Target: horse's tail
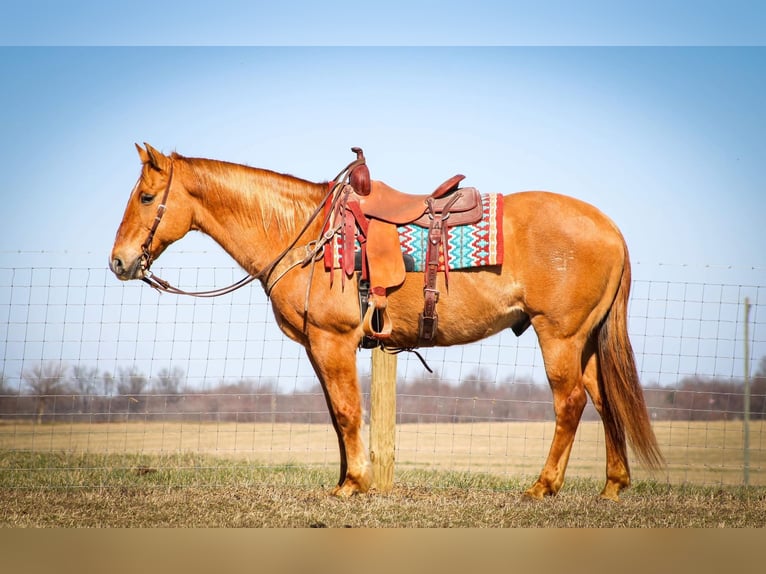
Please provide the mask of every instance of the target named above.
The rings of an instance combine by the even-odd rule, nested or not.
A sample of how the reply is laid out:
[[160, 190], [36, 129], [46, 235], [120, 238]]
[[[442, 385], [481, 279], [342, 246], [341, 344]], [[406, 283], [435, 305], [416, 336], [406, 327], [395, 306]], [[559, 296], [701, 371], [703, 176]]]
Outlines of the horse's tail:
[[602, 400], [602, 418], [606, 430], [616, 448], [621, 452], [623, 460], [627, 461], [625, 442], [626, 437], [640, 462], [650, 468], [659, 468], [664, 465], [664, 459], [651, 426], [640, 383], [634, 355], [627, 331], [627, 319], [628, 303], [631, 281], [631, 265], [626, 247], [624, 266], [620, 284], [611, 307], [601, 325], [598, 336], [598, 356], [600, 368], [600, 381]]

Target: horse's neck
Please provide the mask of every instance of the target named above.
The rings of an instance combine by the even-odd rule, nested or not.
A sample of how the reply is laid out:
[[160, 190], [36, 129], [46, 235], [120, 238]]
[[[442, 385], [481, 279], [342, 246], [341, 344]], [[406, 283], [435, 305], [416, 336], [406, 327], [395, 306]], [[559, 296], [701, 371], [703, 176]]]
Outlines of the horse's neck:
[[[203, 160], [195, 160], [190, 163], [192, 173], [187, 188], [198, 201], [198, 207], [195, 211], [195, 227], [210, 236], [244, 268], [251, 273], [257, 273], [273, 261], [298, 235], [322, 199], [325, 186], [274, 172], [233, 164]], [[319, 234], [320, 218], [310, 226], [297, 245], [305, 245]]]

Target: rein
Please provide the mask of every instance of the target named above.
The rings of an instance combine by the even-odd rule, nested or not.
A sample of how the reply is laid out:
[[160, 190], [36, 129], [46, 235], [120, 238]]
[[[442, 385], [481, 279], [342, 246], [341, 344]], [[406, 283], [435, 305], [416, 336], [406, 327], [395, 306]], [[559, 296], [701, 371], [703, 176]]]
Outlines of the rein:
[[[321, 255], [323, 247], [333, 236], [337, 230], [330, 229], [315, 240], [304, 246], [306, 255], [288, 263], [288, 267], [280, 271], [272, 281], [271, 278], [276, 269], [290, 253], [296, 250], [296, 244], [323, 209], [330, 198], [334, 194], [331, 208], [335, 206], [341, 195], [341, 191], [346, 185], [343, 181], [344, 176], [357, 166], [365, 163], [365, 158], [358, 158], [346, 166], [335, 178], [332, 185], [315, 210], [309, 217], [303, 227], [292, 241], [274, 260], [258, 273], [247, 275], [238, 281], [226, 287], [205, 291], [186, 291], [174, 286], [150, 271], [150, 267], [153, 261], [150, 250], [155, 234], [164, 214], [173, 178], [173, 163], [172, 158], [167, 184], [154, 221], [146, 239], [142, 245], [141, 265], [143, 272], [142, 281], [158, 291], [172, 294], [206, 298], [211, 298], [231, 293], [259, 279], [263, 280], [267, 297], [269, 296], [277, 282], [293, 268], [300, 265], [304, 266], [318, 259]], [[307, 312], [311, 276], [308, 281], [305, 308]], [[325, 224], [333, 210], [329, 209]], [[313, 275], [313, 265], [311, 271]]]
[[[258, 273], [247, 275], [238, 281], [226, 287], [204, 291], [186, 291], [175, 286], [149, 271], [153, 260], [150, 250], [157, 229], [166, 210], [166, 205], [173, 177], [173, 163], [172, 158], [167, 184], [154, 221], [147, 237], [142, 246], [141, 266], [143, 271], [142, 280], [159, 292], [203, 298], [211, 298], [231, 293], [259, 279], [263, 280], [265, 292], [268, 298], [279, 280], [295, 267], [304, 266], [316, 261], [322, 257], [324, 247], [340, 230], [344, 223], [342, 219], [332, 228], [328, 224], [344, 193], [349, 187], [353, 188], [351, 173], [355, 167], [367, 163], [359, 148], [351, 148], [357, 155], [357, 159], [347, 165], [334, 179], [327, 192], [301, 229], [290, 243], [274, 260]], [[325, 207], [332, 196], [332, 201], [328, 207], [321, 229], [328, 228], [323, 234], [320, 230], [320, 237], [303, 246], [306, 255], [300, 256], [300, 248], [296, 244]], [[309, 270], [304, 306], [304, 333], [307, 326], [310, 292], [315, 267], [313, 264]], [[390, 354], [397, 354], [405, 351], [414, 353], [429, 372], [433, 372], [421, 354], [413, 348], [402, 348], [390, 349], [381, 344], [380, 348]], [[272, 280], [272, 276], [283, 261], [287, 266], [278, 272]], [[349, 175], [349, 182], [343, 182], [345, 175]], [[297, 253], [297, 256], [287, 257], [292, 253]]]

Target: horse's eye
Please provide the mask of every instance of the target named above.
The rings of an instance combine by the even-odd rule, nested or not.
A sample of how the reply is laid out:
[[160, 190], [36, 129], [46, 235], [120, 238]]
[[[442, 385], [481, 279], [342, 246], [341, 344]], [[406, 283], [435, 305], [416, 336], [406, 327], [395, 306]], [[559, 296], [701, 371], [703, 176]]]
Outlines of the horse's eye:
[[140, 200], [143, 205], [147, 205], [151, 204], [154, 200], [155, 199], [155, 195], [150, 194], [146, 193], [142, 193], [140, 196]]

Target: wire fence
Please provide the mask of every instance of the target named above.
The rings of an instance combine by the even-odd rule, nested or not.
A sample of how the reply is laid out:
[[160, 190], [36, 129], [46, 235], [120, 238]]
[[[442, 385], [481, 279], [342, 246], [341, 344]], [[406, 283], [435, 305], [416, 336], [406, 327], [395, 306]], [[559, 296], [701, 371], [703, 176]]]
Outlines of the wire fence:
[[[214, 300], [160, 295], [139, 282], [120, 283], [102, 265], [63, 266], [49, 254], [40, 254], [31, 266], [12, 264], [0, 268], [0, 453], [85, 453], [170, 455], [191, 452], [267, 466], [295, 463], [336, 468], [339, 457], [324, 398], [302, 349], [279, 332], [262, 289], [254, 286]], [[650, 475], [636, 468], [633, 475], [675, 483], [743, 484], [747, 464], [748, 483], [766, 485], [766, 293], [759, 268], [747, 270], [744, 281], [729, 268], [714, 269], [717, 281], [695, 278], [683, 265], [665, 269], [637, 264], [635, 268], [628, 323], [655, 432], [669, 464], [666, 470]], [[553, 432], [553, 409], [536, 338], [531, 329], [517, 339], [510, 331], [463, 347], [426, 349], [422, 354], [435, 373], [429, 374], [416, 357], [400, 356], [398, 368], [396, 470], [433, 469], [489, 473], [504, 476], [535, 475], [543, 465]], [[593, 407], [587, 406], [570, 461], [568, 476], [601, 476], [604, 465], [603, 431]], [[238, 280], [242, 271], [227, 266], [186, 266], [162, 269], [163, 277], [186, 288], [205, 289]], [[370, 352], [358, 352], [364, 404], [369, 406]], [[745, 344], [749, 344], [749, 449], [745, 455]], [[751, 302], [749, 341], [744, 341], [744, 298]]]

